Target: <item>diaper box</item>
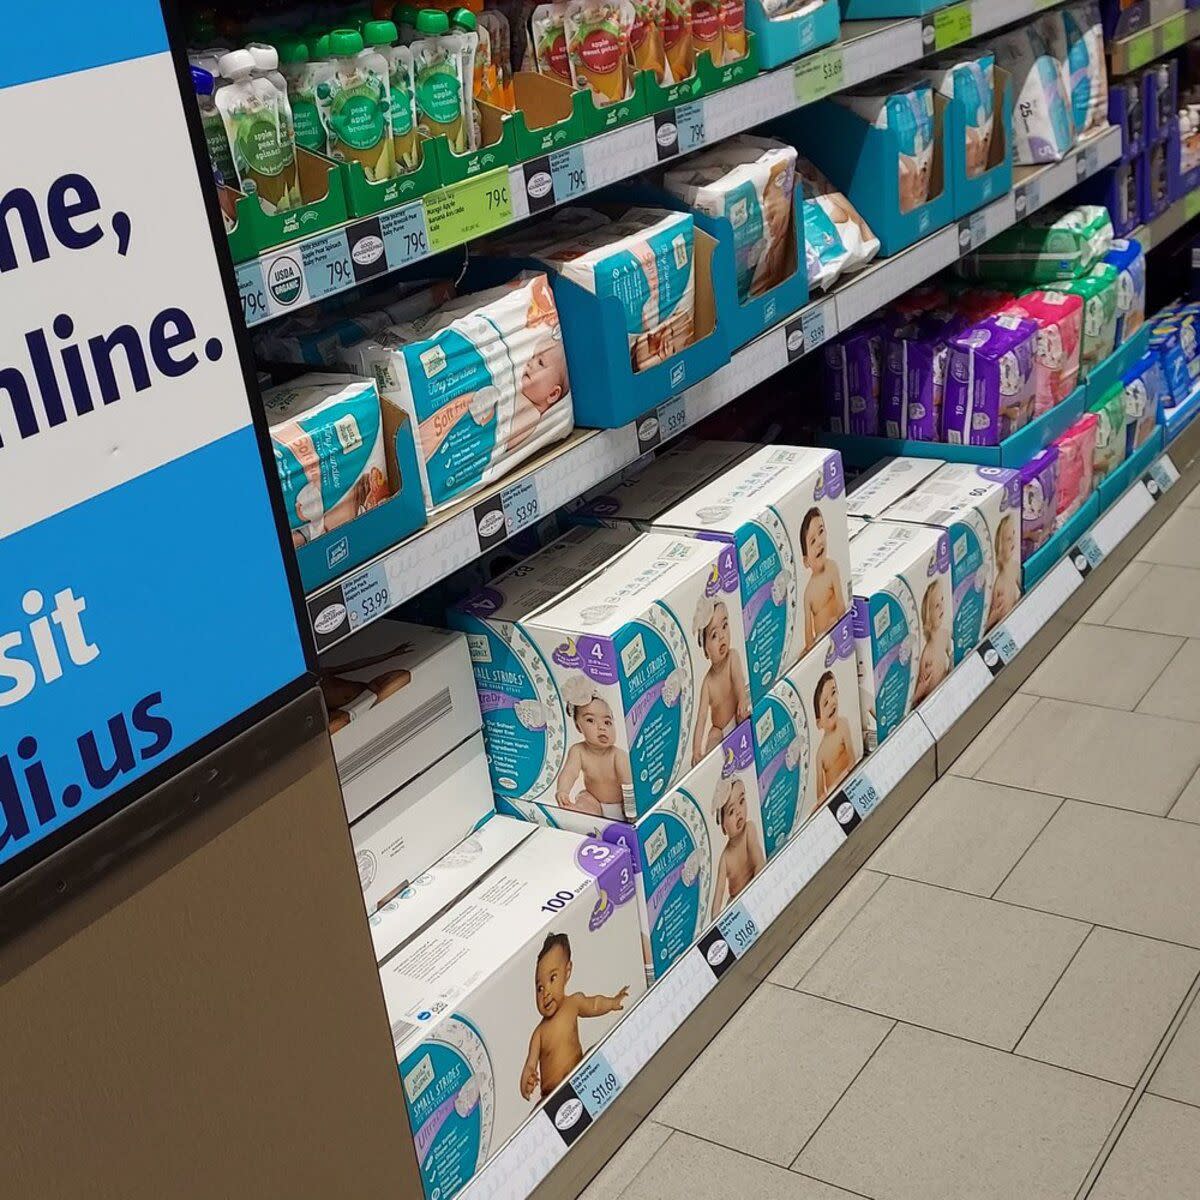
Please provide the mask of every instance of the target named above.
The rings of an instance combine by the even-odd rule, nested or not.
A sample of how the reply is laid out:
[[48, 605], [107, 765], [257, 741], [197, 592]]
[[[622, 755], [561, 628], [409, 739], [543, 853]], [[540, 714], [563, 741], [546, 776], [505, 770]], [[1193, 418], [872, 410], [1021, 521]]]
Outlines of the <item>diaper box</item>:
[[1062, 62], [1054, 42], [1065, 41], [1061, 20], [1056, 14], [1047, 14], [1055, 20], [1038, 19], [990, 39], [997, 65], [1010, 73], [1012, 80], [1013, 110], [1014, 164], [1037, 165], [1061, 160], [1074, 144], [1075, 132], [1073, 113]]
[[828, 800], [864, 755], [853, 620], [849, 613], [813, 649], [792, 666], [754, 708], [753, 721], [756, 769], [766, 854], [769, 860], [822, 804]]
[[775, 0], [748, 0], [745, 10], [745, 23], [752, 35], [761, 66], [765, 69], [782, 65], [838, 39], [840, 27], [838, 0], [791, 0], [782, 4]]
[[1011, 612], [1020, 596], [1021, 481], [1018, 470], [947, 463], [913, 492], [887, 509], [886, 520], [933, 525], [948, 534], [953, 591], [952, 599], [954, 662], [961, 662], [980, 642], [987, 631]]
[[854, 517], [872, 521], [881, 517], [892, 504], [898, 501], [931, 475], [942, 465], [942, 460], [900, 456], [881, 459], [873, 468], [853, 480], [847, 495], [847, 513]]
[[756, 779], [753, 734], [749, 721], [738, 726], [637, 821], [615, 820], [575, 809], [517, 801], [502, 801], [503, 809], [546, 826], [573, 830], [629, 849], [633, 860], [642, 933], [641, 944], [647, 981], [661, 977], [762, 869], [768, 856], [764, 849], [763, 822]]
[[871, 522], [851, 543], [854, 596], [853, 621], [861, 712], [866, 748], [873, 751], [901, 723], [905, 716], [944, 680], [953, 666], [952, 604], [949, 538], [945, 531], [925, 525], [906, 524], [885, 520]]
[[621, 847], [557, 830], [537, 829], [453, 905], [386, 961], [380, 974], [406, 1104], [427, 1200], [451, 1197], [465, 1185], [493, 1153], [572, 1072], [645, 990], [633, 872], [629, 853]]
[[739, 572], [751, 695], [756, 700], [765, 694], [780, 675], [845, 615], [849, 608], [850, 563], [846, 525], [845, 485], [840, 453], [834, 450], [768, 445], [752, 453], [666, 512], [654, 523], [657, 530], [731, 543], [735, 547]]
[[869, 522], [864, 518], [851, 515], [847, 517], [848, 535], [852, 540]]

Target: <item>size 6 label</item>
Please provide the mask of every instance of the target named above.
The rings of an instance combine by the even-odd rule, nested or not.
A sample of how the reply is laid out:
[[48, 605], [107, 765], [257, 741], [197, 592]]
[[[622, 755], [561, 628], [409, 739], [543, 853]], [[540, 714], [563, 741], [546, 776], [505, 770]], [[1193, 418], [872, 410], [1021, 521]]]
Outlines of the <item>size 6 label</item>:
[[269, 314], [261, 265], [256, 259], [239, 265], [236, 269], [236, 276], [243, 317], [248, 327], [252, 326], [268, 318]]
[[[310, 298], [314, 301], [354, 286], [356, 281], [345, 231], [339, 229], [325, 236], [307, 241], [301, 246], [305, 280]], [[379, 254], [384, 253], [381, 240], [378, 245]]]
[[678, 148], [678, 153], [686, 153], [698, 148], [705, 143], [705, 122], [703, 102], [697, 101], [677, 106], [675, 110], [676, 117]]
[[549, 156], [549, 167], [553, 182], [553, 194], [556, 202], [561, 203], [587, 192], [588, 188], [585, 161], [582, 145], [576, 145], [556, 151]]
[[512, 207], [507, 168], [500, 168], [431, 194], [424, 199], [429, 246], [436, 252], [458, 245], [503, 226], [512, 220]]
[[753, 919], [741, 903], [735, 903], [718, 919], [717, 928], [737, 959], [742, 957], [758, 938], [760, 931]]
[[844, 64], [842, 47], [832, 46], [799, 60], [794, 66], [794, 94], [798, 105], [807, 105], [843, 88]]
[[596, 1119], [618, 1096], [622, 1087], [621, 1079], [600, 1050], [595, 1050], [570, 1080], [570, 1085], [592, 1119]]
[[379, 221], [388, 267], [395, 269], [429, 256], [430, 248], [425, 216], [425, 207], [423, 201], [419, 201], [380, 215]]
[[536, 521], [540, 514], [540, 505], [535, 479], [525, 479], [512, 484], [501, 493], [501, 506], [508, 535], [510, 536]]

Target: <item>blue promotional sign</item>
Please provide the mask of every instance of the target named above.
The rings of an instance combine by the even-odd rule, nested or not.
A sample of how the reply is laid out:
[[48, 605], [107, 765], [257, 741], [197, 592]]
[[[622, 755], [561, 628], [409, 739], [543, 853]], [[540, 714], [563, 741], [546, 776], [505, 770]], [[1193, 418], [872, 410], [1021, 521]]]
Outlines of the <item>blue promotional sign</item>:
[[0, 188], [0, 884], [139, 791], [138, 781], [304, 676], [307, 668], [295, 607], [178, 83], [159, 4], [136, 0], [121, 5], [120, 18], [90, 0], [60, 0], [38, 52], [38, 34], [0, 41], [0, 93], [7, 167]]

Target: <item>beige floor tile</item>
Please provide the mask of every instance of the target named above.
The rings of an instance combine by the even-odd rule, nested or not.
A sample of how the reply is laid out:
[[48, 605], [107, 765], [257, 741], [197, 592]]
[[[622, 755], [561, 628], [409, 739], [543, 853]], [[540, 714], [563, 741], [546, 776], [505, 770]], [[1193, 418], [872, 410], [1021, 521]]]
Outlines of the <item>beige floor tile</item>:
[[1094, 928], [1018, 1045], [1016, 1053], [1132, 1087], [1137, 1082], [1200, 970], [1200, 951], [1116, 931]]
[[672, 1130], [651, 1120], [644, 1120], [612, 1158], [579, 1196], [578, 1200], [613, 1200], [621, 1194], [651, 1159], [671, 1134]]
[[924, 1030], [898, 1025], [798, 1158], [797, 1169], [879, 1200], [1071, 1200], [1114, 1122], [1128, 1093], [1123, 1088]]
[[1200, 1109], [1147, 1095], [1140, 1100], [1089, 1195], [1088, 1200], [1190, 1200], [1200, 1194]]
[[1171, 661], [1183, 643], [1179, 638], [1100, 625], [1079, 624], [1072, 629], [1025, 682], [1021, 689], [1036, 695], [1132, 711]]
[[1101, 624], [1106, 622], [1134, 589], [1149, 573], [1151, 564], [1134, 560], [1127, 565], [1084, 614], [1081, 620], [1086, 623]]
[[1200, 639], [1189, 639], [1183, 643], [1182, 647], [1163, 671], [1137, 706], [1137, 711], [1200, 723]]
[[1200, 771], [1198, 771], [1184, 790], [1179, 799], [1169, 812], [1170, 818], [1200, 824]]
[[762, 985], [658, 1105], [652, 1117], [660, 1123], [784, 1166], [789, 1164], [890, 1029], [891, 1021], [767, 983]]
[[800, 983], [802, 991], [1004, 1049], [1013, 1048], [1088, 932], [1086, 925], [907, 880], [889, 878], [855, 920]]
[[1200, 906], [1197, 902], [1197, 883], [1200, 879], [1200, 827], [1180, 821], [1171, 821], [1116, 809], [1067, 801], [1061, 807], [997, 892], [998, 899], [1131, 932], [1200, 947]]
[[1150, 1092], [1200, 1107], [1200, 1002], [1193, 1001], [1191, 1008], [1173, 1038], [1149, 1085]]
[[1184, 507], [1196, 508], [1200, 507], [1200, 486], [1194, 487], [1191, 492], [1185, 497], [1182, 503]]
[[1138, 560], [1154, 563], [1196, 568], [1200, 568], [1200, 519], [1195, 510], [1181, 506], [1164, 524], [1136, 556]]
[[1166, 815], [1200, 764], [1200, 738], [1186, 736], [1191, 726], [1165, 718], [1043, 698], [975, 774], [975, 778], [1040, 792], [1161, 815]]
[[864, 868], [857, 872], [782, 959], [768, 977], [771, 982], [788, 987], [793, 987], [841, 933], [884, 881], [885, 876]]
[[989, 897], [1055, 811], [1060, 801], [1045, 795], [950, 775], [943, 777], [918, 803], [867, 863], [878, 871]]
[[1106, 621], [1108, 625], [1186, 637], [1200, 637], [1200, 570], [1171, 566], [1153, 565]]
[[851, 1194], [727, 1148], [681, 1133], [674, 1133], [620, 1196], [620, 1200], [815, 1200], [857, 1200]]
[[1013, 730], [1037, 702], [1037, 698], [1026, 693], [1018, 692], [1000, 709], [989, 723], [949, 767], [948, 774], [966, 777], [972, 776], [997, 747], [1003, 744]]

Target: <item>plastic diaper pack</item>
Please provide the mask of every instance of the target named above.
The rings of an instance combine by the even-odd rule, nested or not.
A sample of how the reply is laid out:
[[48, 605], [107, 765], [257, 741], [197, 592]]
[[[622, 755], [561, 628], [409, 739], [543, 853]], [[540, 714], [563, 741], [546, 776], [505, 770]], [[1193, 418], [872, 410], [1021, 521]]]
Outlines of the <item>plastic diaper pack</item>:
[[822, 804], [829, 800], [863, 755], [863, 746], [853, 622], [849, 613], [814, 648], [784, 674], [774, 687], [754, 705], [753, 724], [758, 786], [766, 853], [769, 860]]
[[827, 288], [843, 273], [859, 269], [873, 259], [879, 251], [880, 243], [856, 209], [844, 194], [836, 190], [820, 170], [806, 158], [798, 157], [796, 162], [797, 182], [801, 192], [807, 274], [810, 289]]
[[1152, 350], [1146, 352], [1122, 377], [1126, 422], [1126, 448], [1127, 456], [1146, 443], [1154, 435], [1160, 409], [1169, 395], [1166, 380], [1157, 354]]
[[1052, 206], [1037, 211], [987, 242], [984, 247], [962, 259], [958, 269], [963, 276], [1028, 285], [1071, 279], [1083, 275], [1102, 261], [1111, 248], [1113, 236], [1111, 219], [1106, 209], [1098, 205], [1080, 205], [1075, 207]]
[[826, 344], [823, 350], [823, 363], [829, 428], [834, 433], [876, 437], [880, 433], [879, 414], [884, 346], [889, 327], [882, 319], [871, 319], [861, 323], [851, 331]]
[[872, 751], [891, 734], [911, 710], [946, 678], [953, 666], [952, 601], [949, 540], [945, 532], [925, 525], [900, 523], [890, 519], [870, 522], [850, 543], [853, 578], [853, 621], [861, 710], [866, 748]]
[[1022, 495], [1021, 524], [1021, 558], [1023, 562], [1044, 545], [1054, 533], [1056, 525], [1057, 483], [1059, 452], [1057, 446], [1051, 445], [1038, 452], [1020, 471]]
[[935, 310], [893, 327], [886, 341], [880, 401], [881, 429], [885, 437], [937, 442], [942, 435], [942, 412], [950, 339], [962, 330], [965, 324], [961, 317], [949, 310]]
[[994, 76], [995, 56], [988, 51], [965, 59], [956, 55], [939, 59], [931, 66], [917, 69], [943, 97], [958, 102], [965, 117], [965, 163], [968, 177], [976, 177], [987, 170], [993, 132], [995, 103]]
[[566, 242], [535, 251], [537, 258], [577, 285], [597, 295], [616, 297], [625, 314], [632, 368], [637, 371], [660, 364], [692, 343], [695, 337], [694, 221], [690, 214], [647, 208], [632, 208], [612, 224], [580, 233]]
[[264, 391], [262, 397], [294, 545], [301, 546], [344, 524], [389, 498], [384, 432], [379, 397], [374, 382], [342, 375], [313, 373]]
[[1085, 136], [1107, 124], [1108, 84], [1103, 31], [1098, 0], [1084, 0], [1084, 2], [1070, 4], [1048, 17], [1056, 17], [1062, 22], [1065, 42], [1064, 81], [1071, 105], [1072, 117], [1077, 137]]
[[558, 830], [538, 829], [481, 876], [478, 882], [423, 930], [399, 947], [381, 964], [380, 977], [426, 1197], [431, 1200], [456, 1194], [492, 1154], [582, 1061], [584, 1053], [602, 1039], [645, 990], [633, 869], [629, 852], [622, 847]]
[[1173, 407], [1183, 402], [1190, 394], [1200, 379], [1200, 339], [1198, 335], [1196, 312], [1172, 307], [1164, 310], [1157, 315], [1150, 331], [1150, 349], [1157, 353], [1169, 393], [1164, 399], [1165, 407]]
[[1034, 365], [1039, 328], [1037, 322], [1008, 312], [981, 321], [950, 339], [943, 408], [943, 433], [947, 444], [995, 446], [1031, 420], [1035, 390]]
[[1145, 318], [1146, 266], [1145, 254], [1141, 245], [1137, 240], [1115, 239], [1103, 261], [1117, 271], [1116, 316], [1115, 343], [1119, 346], [1127, 340], [1142, 326]]
[[426, 505], [431, 512], [491, 483], [571, 432], [574, 422], [565, 352], [554, 297], [544, 274], [524, 274], [510, 284], [484, 292], [460, 297], [446, 307], [407, 323], [390, 327], [373, 340], [356, 343], [343, 353], [351, 368], [374, 377], [384, 397], [405, 410], [413, 420]]
[[688, 160], [685, 165], [666, 171], [662, 185], [691, 208], [712, 217], [728, 218], [733, 232], [738, 299], [742, 303], [777, 286], [795, 270], [794, 199], [796, 149], [776, 141], [743, 135], [729, 140]]
[[1055, 441], [1059, 454], [1059, 462], [1056, 495], [1056, 530], [1061, 529], [1071, 517], [1075, 515], [1092, 494], [1094, 487], [1094, 459], [1098, 417], [1093, 413], [1089, 412], [1084, 414]]
[[1063, 64], [1055, 54], [1054, 43], [1062, 32], [1061, 18], [1053, 13], [1048, 25], [1045, 18], [1033, 21], [1023, 27], [995, 37], [992, 42], [997, 65], [1010, 73], [1013, 81], [1013, 107], [1014, 165], [1033, 165], [1061, 160], [1073, 146], [1075, 134], [1071, 105], [1065, 86]]
[[758, 700], [791, 664], [808, 651], [848, 612], [850, 565], [846, 527], [845, 487], [841, 456], [836, 450], [767, 445], [745, 457], [666, 512], [653, 524], [656, 530], [728, 542], [737, 552], [751, 696]]
[[919, 486], [887, 510], [885, 520], [925, 523], [945, 531], [948, 537], [953, 589], [953, 635], [955, 662], [960, 662], [979, 644], [985, 633], [1010, 613], [1020, 597], [1021, 481], [1019, 471], [947, 462]]
[[934, 141], [934, 113], [933, 90], [928, 80], [898, 74], [885, 76], [867, 85], [836, 94], [831, 98], [877, 128], [891, 131], [898, 148], [898, 179], [900, 212], [910, 212], [928, 202], [933, 169]]
[[1081, 373], [1085, 374], [1114, 352], [1116, 331], [1118, 272], [1108, 264], [1101, 264], [1083, 277], [1055, 284], [1053, 290], [1077, 295], [1083, 300], [1083, 318], [1081, 348]]
[[1126, 446], [1124, 390], [1118, 381], [1100, 399], [1089, 405], [1088, 411], [1096, 415], [1097, 421], [1093, 461], [1093, 474], [1096, 485], [1100, 483], [1126, 459]]
[[1034, 400], [1032, 414], [1036, 419], [1066, 398], [1077, 385], [1080, 367], [1083, 313], [1083, 301], [1079, 296], [1064, 292], [1035, 290], [1012, 302], [1005, 311], [1036, 321], [1038, 328], [1034, 364]]

